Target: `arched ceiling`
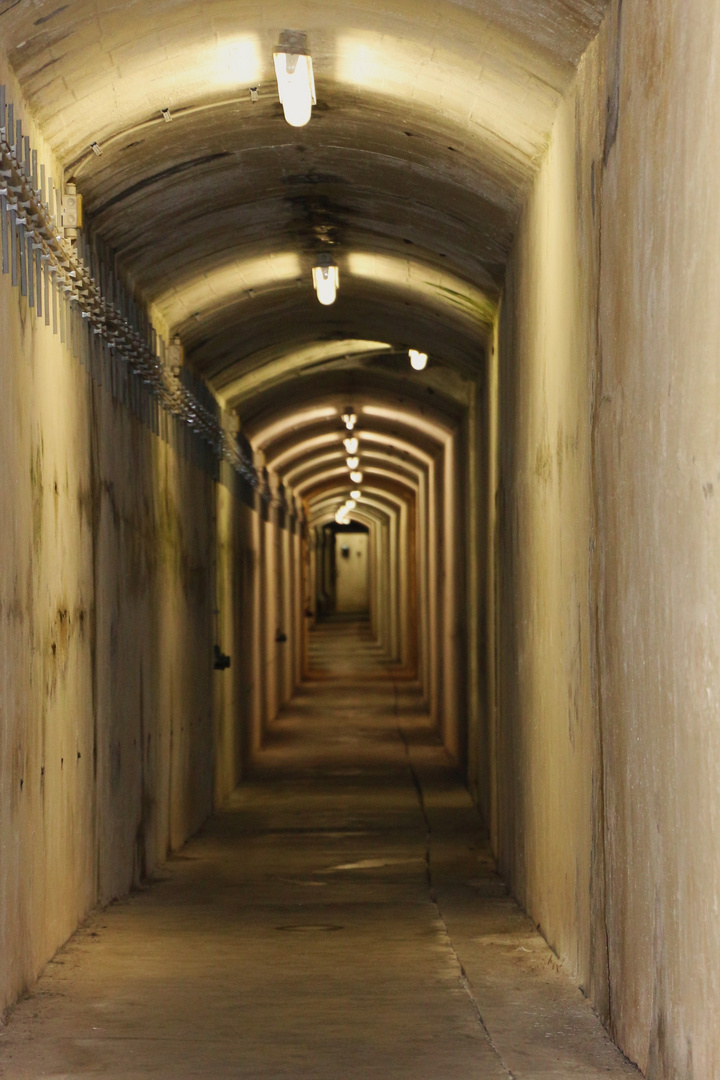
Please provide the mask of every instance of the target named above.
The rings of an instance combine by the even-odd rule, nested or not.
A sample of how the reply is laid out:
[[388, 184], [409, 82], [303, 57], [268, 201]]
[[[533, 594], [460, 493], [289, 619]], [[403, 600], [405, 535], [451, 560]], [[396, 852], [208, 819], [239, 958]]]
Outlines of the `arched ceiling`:
[[[498, 293], [516, 211], [539, 156], [546, 145], [557, 104], [575, 65], [601, 21], [606, 0], [333, 0], [202, 0], [108, 2], [104, 0], [3, 0], [0, 13], [3, 46], [50, 144], [85, 196], [88, 218], [114, 247], [135, 282], [187, 341], [190, 359], [220, 385], [238, 376], [256, 353], [273, 346], [278, 356], [298, 341], [298, 323], [304, 323], [301, 344], [352, 336], [438, 349], [446, 320], [456, 340], [447, 344], [447, 363], [463, 358], [462, 340], [473, 339]], [[284, 122], [273, 74], [272, 51], [285, 28], [305, 31], [314, 62], [318, 102], [308, 127], [294, 130]], [[319, 248], [336, 250], [342, 273], [341, 302], [330, 312], [317, 311], [308, 272]]]
[[[315, 373], [304, 378], [296, 377], [285, 386], [282, 398], [273, 387], [238, 405], [238, 411], [246, 434], [256, 448], [262, 450], [268, 458], [274, 458], [280, 452], [274, 444], [300, 430], [316, 424], [318, 433], [323, 425], [338, 430], [343, 427], [340, 418], [346, 406], [351, 406], [359, 418], [359, 423], [365, 428], [368, 409], [386, 407], [397, 414], [397, 423], [408, 423], [406, 416], [418, 418], [414, 426], [420, 426], [422, 417], [426, 417], [439, 428], [450, 432], [457, 427], [468, 401], [460, 395], [454, 396], [452, 382], [447, 389], [434, 385], [435, 377], [431, 379], [432, 369], [415, 375], [413, 379], [407, 378], [407, 358], [390, 357], [384, 360], [382, 370], [344, 370]], [[379, 427], [393, 428], [392, 417]]]
[[[349, 513], [351, 519], [359, 519], [359, 515], [363, 514], [387, 521], [393, 518], [408, 501], [404, 493], [392, 492], [385, 487], [371, 486], [357, 507]], [[329, 486], [319, 492], [309, 501], [310, 521], [315, 525], [319, 516], [334, 514], [336, 506], [343, 501], [343, 489], [338, 486]]]
[[[467, 403], [466, 383], [480, 372], [518, 211], [551, 132], [554, 116], [575, 65], [599, 27], [606, 0], [323, 0], [0, 0], [0, 41], [46, 139], [85, 200], [86, 220], [115, 250], [121, 265], [167, 332], [181, 334], [187, 362], [210, 382], [226, 408], [237, 410], [244, 431], [267, 459], [295, 465], [304, 452], [310, 462], [337, 432], [339, 411], [349, 401], [376, 411], [363, 417], [369, 436], [431, 460], [438, 452], [438, 431], [456, 431]], [[313, 58], [318, 102], [309, 125], [299, 130], [285, 124], [271, 58], [281, 32], [304, 31]], [[320, 252], [329, 252], [340, 267], [339, 299], [328, 309], [316, 303], [310, 269]], [[409, 370], [407, 348], [427, 350], [432, 364], [419, 376]]]
[[[286, 393], [283, 401], [262, 400], [260, 409], [246, 416], [244, 429], [255, 449], [295, 495], [305, 501], [310, 522], [314, 522], [320, 509], [326, 509], [328, 497], [336, 510], [356, 487], [362, 490], [363, 506], [369, 490], [413, 502], [421, 490], [427, 495], [433, 466], [440, 463], [457, 430], [462, 412], [461, 403], [437, 394], [427, 401], [421, 384], [404, 380], [391, 381], [386, 374], [343, 396], [320, 383], [327, 381], [318, 376], [306, 384], [297, 379], [293, 384], [294, 394]], [[343, 440], [350, 435], [342, 421], [342, 414], [349, 405], [355, 412], [358, 420], [352, 433], [360, 440], [357, 454], [362, 482], [352, 483]]]
[[[339, 447], [333, 451], [323, 454], [303, 458], [302, 462], [284, 475], [284, 479], [296, 492], [300, 492], [304, 483], [330, 469], [339, 469], [343, 474], [347, 473], [345, 452]], [[402, 461], [394, 454], [375, 450], [372, 445], [364, 440], [363, 451], [363, 471], [368, 478], [375, 469], [390, 469], [394, 475], [402, 477], [413, 482], [418, 487], [419, 470], [406, 461]]]

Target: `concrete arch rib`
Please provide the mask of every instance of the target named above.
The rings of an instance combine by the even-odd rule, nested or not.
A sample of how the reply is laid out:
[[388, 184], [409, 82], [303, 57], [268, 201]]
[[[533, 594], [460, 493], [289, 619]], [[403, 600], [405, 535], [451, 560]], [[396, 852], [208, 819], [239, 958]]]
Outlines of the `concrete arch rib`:
[[[268, 467], [288, 478], [304, 467], [304, 463], [340, 452], [337, 448], [342, 445], [341, 440], [342, 432], [332, 431], [301, 440], [267, 460]], [[398, 461], [403, 467], [419, 471], [428, 466], [433, 460], [431, 456], [412, 444], [392, 434], [386, 434], [366, 428], [363, 431], [363, 442], [372, 444], [372, 449], [363, 453], [371, 453], [378, 457], [391, 458], [389, 451], [396, 451], [403, 456]]]
[[[366, 514], [374, 520], [387, 524], [397, 512], [397, 507], [386, 504], [377, 499], [367, 498], [360, 505], [365, 508]], [[309, 520], [310, 525], [316, 524], [316, 514], [322, 516], [327, 514], [334, 518], [335, 511], [342, 503], [342, 499], [335, 496], [321, 502], [313, 509], [313, 513]], [[352, 512], [351, 517], [357, 517], [359, 512], [357, 508]]]
[[[359, 420], [356, 432], [361, 439], [368, 433], [369, 438], [378, 440], [385, 436], [388, 442], [403, 440], [402, 449], [434, 457], [438, 449], [458, 427], [467, 408], [466, 400], [428, 394], [429, 381], [408, 379], [405, 369], [398, 379], [382, 373], [368, 373], [361, 380], [338, 374], [332, 387], [328, 388], [329, 379], [293, 380], [279, 384], [270, 396], [239, 410], [243, 431], [255, 448], [262, 451], [268, 461], [291, 460], [290, 452], [296, 443], [322, 436], [331, 443], [333, 432], [340, 446], [344, 430], [340, 417], [344, 407], [353, 403]], [[450, 376], [442, 370], [446, 383], [453, 385]]]
[[[401, 510], [398, 503], [370, 496], [365, 498], [352, 512], [351, 519], [367, 525], [370, 529], [370, 547], [371, 571], [370, 594], [371, 598], [370, 611], [371, 623], [376, 639], [390, 654], [401, 655], [406, 642], [400, 637], [408, 631], [397, 618], [395, 606], [404, 586], [398, 581], [398, 575], [404, 572], [398, 559]], [[343, 501], [337, 491], [318, 497], [309, 510], [309, 524], [311, 529], [319, 529], [325, 524], [333, 524], [336, 511]], [[318, 572], [311, 568], [311, 577]], [[412, 648], [411, 641], [406, 647]]]
[[[467, 378], [478, 375], [489, 337], [485, 313], [476, 314], [463, 288], [455, 305], [424, 297], [411, 288], [389, 287], [371, 283], [343, 279], [335, 304], [324, 310], [314, 300], [309, 275], [294, 288], [254, 300], [251, 307], [230, 306], [222, 317], [204, 322], [200, 315], [180, 331], [190, 361], [222, 396], [226, 407], [243, 409], [243, 398], [225, 390], [258, 365], [257, 357], [265, 356], [267, 363], [323, 338], [357, 340], [369, 338], [392, 345], [398, 356], [405, 351], [401, 365], [404, 376], [410, 373], [406, 350], [410, 346], [423, 349], [447, 368]], [[314, 367], [309, 362], [297, 370], [304, 377], [317, 372], [327, 376], [335, 371], [371, 370], [378, 376], [393, 362], [391, 352], [385, 365], [379, 355], [353, 358], [339, 357], [336, 361]]]
[[[200, 12], [189, 3], [178, 3], [162, 20], [163, 37], [159, 38], [154, 8], [136, 11], [131, 34], [121, 11], [105, 11], [94, 26], [95, 3], [85, 0], [59, 12], [46, 0], [35, 4], [32, 13], [10, 9], [6, 32], [8, 52], [58, 153], [70, 160], [83, 157], [92, 135], [112, 146], [114, 139], [137, 139], [137, 125], [151, 118], [162, 129], [160, 116], [151, 114], [142, 73], [152, 68], [156, 95], [170, 103], [181, 118], [183, 108], [207, 107], [217, 114], [226, 102], [235, 111], [251, 113], [250, 97], [231, 92], [234, 88], [273, 84], [271, 53], [277, 34], [270, 11], [260, 25], [255, 6], [247, 1], [235, 4], [231, 23], [222, 0], [209, 0]], [[317, 76], [322, 94], [346, 87], [350, 106], [369, 93], [406, 104], [412, 87], [412, 114], [423, 115], [441, 110], [448, 123], [455, 122], [471, 136], [474, 121], [476, 142], [493, 144], [494, 118], [469, 111], [468, 104], [489, 83], [507, 104], [505, 147], [495, 150], [499, 160], [510, 154], [513, 134], [519, 143], [544, 133], [551, 118], [548, 114], [567, 81], [568, 72], [596, 30], [603, 10], [600, 2], [557, 4], [553, 19], [543, 18], [549, 5], [538, 0], [518, 8], [487, 0], [475, 12], [447, 0], [435, 4], [433, 21], [418, 17], [418, 7], [407, 0], [395, 5], [392, 20], [370, 3], [357, 3], [350, 9], [315, 3], [307, 5], [304, 22], [318, 59]], [[48, 38], [44, 25], [52, 12], [60, 40], [76, 36], [78, 49], [68, 48], [50, 73], [38, 71], [40, 46]], [[61, 126], [57, 95], [64, 79], [72, 94], [70, 131]], [[478, 40], [489, 43], [482, 55], [487, 69], [478, 77]], [[120, 105], [111, 111], [111, 88], [117, 88]], [[88, 65], [85, 72], [78, 62], [80, 42]], [[218, 115], [212, 126], [223, 129], [228, 122]], [[524, 98], [516, 101], [518, 83], [525, 86]], [[448, 87], [440, 102], [434, 87]], [[183, 74], [184, 87], [178, 88], [178, 72]]]
[[[323, 471], [315, 474], [294, 487], [294, 491], [302, 497], [309, 497], [310, 493], [323, 485], [328, 481], [337, 481], [340, 477], [344, 478], [346, 487], [352, 487], [353, 483], [348, 476], [347, 465], [342, 467]], [[365, 477], [362, 487], [367, 488], [367, 477], [385, 477], [397, 486], [405, 487], [415, 494], [419, 486], [403, 475], [389, 470], [379, 469], [373, 466], [366, 466], [362, 469]]]
[[[310, 479], [317, 471], [329, 465], [343, 465], [347, 472], [347, 452], [343, 449], [333, 451], [322, 455], [304, 459], [292, 469], [284, 470], [282, 474], [284, 483], [299, 490], [298, 486], [306, 479]], [[393, 467], [394, 473], [412, 480], [419, 485], [424, 474], [422, 469], [406, 461], [398, 462], [397, 458], [385, 452], [363, 448], [361, 463], [379, 462]]]
[[[417, 652], [417, 627], [411, 613], [409, 601], [415, 585], [414, 569], [403, 556], [408, 546], [408, 532], [411, 527], [411, 519], [407, 503], [403, 499], [388, 497], [386, 492], [373, 492], [364, 495], [358, 512], [372, 514], [380, 528], [381, 541], [376, 541], [372, 555], [374, 562], [374, 600], [370, 614], [380, 641], [391, 659], [405, 665], [412, 663]], [[332, 514], [339, 504], [336, 498], [320, 500], [317, 510]], [[357, 508], [352, 515], [357, 516]]]
[[[172, 333], [192, 331], [190, 320], [202, 324], [212, 320], [236, 324], [261, 315], [265, 296], [286, 307], [301, 293], [305, 296], [312, 295], [311, 278], [313, 256], [289, 251], [272, 251], [253, 257], [244, 257], [241, 248], [229, 262], [181, 282], [173, 281], [172, 289], [156, 298], [154, 306]], [[493, 322], [495, 289], [489, 295], [472, 283], [426, 261], [396, 254], [351, 249], [336, 253], [342, 281], [343, 298], [369, 290], [389, 296], [393, 290], [401, 297], [411, 295], [415, 303], [438, 308], [446, 322], [463, 323], [488, 330]], [[251, 388], [255, 392], [276, 379], [278, 369], [285, 371], [325, 359], [322, 348], [316, 357], [310, 345], [296, 352], [289, 351], [281, 359], [266, 363], [249, 375], [240, 375], [221, 391], [227, 400], [246, 397]], [[388, 347], [386, 341], [374, 339], [364, 342], [360, 338], [358, 344], [348, 343], [354, 351], [378, 352]], [[457, 297], [463, 297], [464, 307], [458, 304]]]

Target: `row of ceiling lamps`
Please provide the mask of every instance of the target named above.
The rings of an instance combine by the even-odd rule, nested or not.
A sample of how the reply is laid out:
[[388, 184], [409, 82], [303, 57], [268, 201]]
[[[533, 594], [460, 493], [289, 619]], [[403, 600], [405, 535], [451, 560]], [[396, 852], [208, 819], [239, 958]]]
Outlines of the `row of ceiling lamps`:
[[[316, 98], [312, 59], [307, 49], [307, 39], [305, 34], [295, 31], [285, 31], [281, 34], [278, 49], [273, 53], [280, 101], [283, 106], [285, 119], [291, 126], [300, 127], [306, 125], [311, 117], [312, 107], [316, 102]], [[339, 268], [328, 254], [319, 257], [312, 271], [313, 283], [319, 302], [326, 307], [335, 302], [339, 285]], [[414, 370], [422, 370], [427, 366], [428, 355], [412, 348], [408, 353]]]
[[[330, 306], [335, 302], [339, 285], [339, 269], [330, 256], [322, 255], [318, 259], [312, 271], [313, 283], [319, 302], [325, 306]], [[419, 371], [424, 370], [427, 365], [428, 359], [428, 354], [415, 349], [409, 349], [409, 356], [412, 368]]]
[[[316, 102], [316, 98], [312, 59], [307, 49], [307, 35], [297, 31], [283, 31], [280, 36], [280, 42], [273, 54], [279, 97], [286, 121], [293, 127], [304, 127], [311, 118], [312, 107]], [[313, 283], [319, 302], [326, 307], [335, 302], [339, 285], [339, 269], [330, 256], [321, 255], [312, 271]]]
[[357, 423], [357, 416], [352, 407], [347, 407], [341, 416], [348, 434], [343, 440], [343, 444], [348, 456], [346, 461], [350, 474], [350, 480], [357, 487], [350, 492], [350, 496], [335, 514], [335, 519], [338, 524], [345, 525], [350, 524], [350, 512], [356, 508], [357, 503], [362, 497], [362, 493], [359, 487], [363, 479], [363, 473], [358, 469], [359, 463], [359, 436], [353, 433]]
[[[279, 96], [286, 120], [291, 126], [302, 127], [309, 122], [316, 98], [312, 58], [307, 49], [307, 35], [297, 31], [284, 31], [280, 36], [279, 48], [273, 53]], [[335, 302], [339, 285], [339, 268], [328, 254], [319, 257], [312, 271], [313, 283], [319, 303], [329, 307]], [[409, 354], [412, 367], [416, 370], [423, 370], [427, 364], [427, 354], [411, 349]]]

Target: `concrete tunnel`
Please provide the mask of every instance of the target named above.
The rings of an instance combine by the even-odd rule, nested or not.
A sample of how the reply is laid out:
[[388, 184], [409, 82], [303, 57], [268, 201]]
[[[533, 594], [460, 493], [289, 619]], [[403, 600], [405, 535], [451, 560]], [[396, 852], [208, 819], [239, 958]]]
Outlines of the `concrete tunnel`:
[[[713, 1080], [720, 1075], [720, 562], [719, 200], [720, 132], [720, 9], [710, 0], [335, 0], [206, 1], [6, 0], [0, 4], [0, 372], [0, 1076], [42, 1076], [463, 1077], [647, 1076], [655, 1080]], [[334, 303], [317, 301], [336, 279]]]

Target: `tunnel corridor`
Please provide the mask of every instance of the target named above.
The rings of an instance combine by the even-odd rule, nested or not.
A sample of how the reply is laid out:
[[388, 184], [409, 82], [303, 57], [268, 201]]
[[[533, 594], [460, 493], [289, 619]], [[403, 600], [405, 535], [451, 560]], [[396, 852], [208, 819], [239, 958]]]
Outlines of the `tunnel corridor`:
[[4, 1075], [24, 1080], [49, 1075], [283, 1078], [320, 1077], [467, 1078], [636, 1077], [527, 916], [516, 906], [495, 871], [485, 828], [427, 716], [418, 684], [395, 671], [363, 620], [323, 625], [311, 635], [309, 677], [271, 728], [251, 774], [218, 815], [168, 863], [152, 886], [94, 916], [50, 965], [33, 995], [19, 1007], [1, 1039]]
[[720, 1075], [720, 367], [720, 199], [720, 6], [705, 0], [0, 0], [0, 1078], [108, 1076], [511, 1076], [519, 1080], [642, 1074], [652, 1080], [716, 1080]]

